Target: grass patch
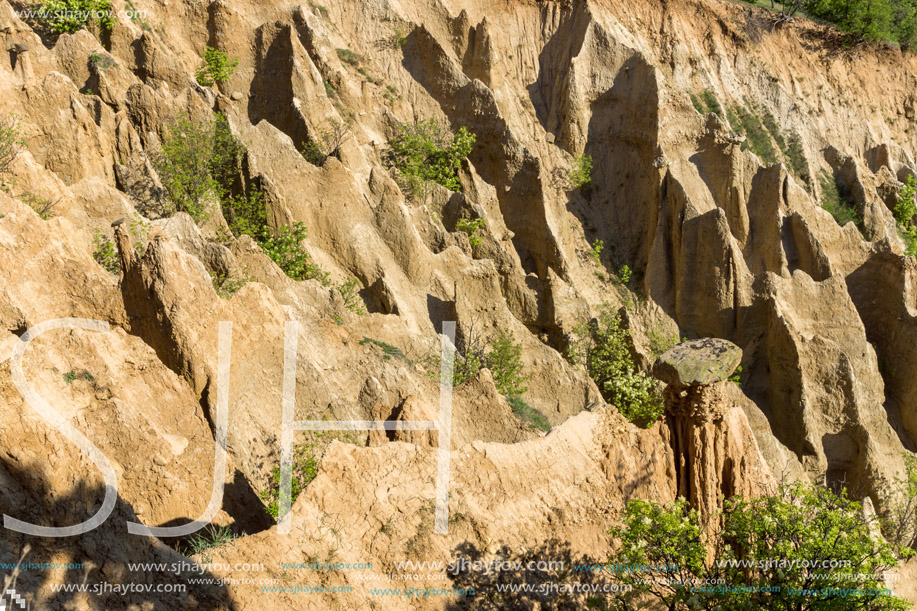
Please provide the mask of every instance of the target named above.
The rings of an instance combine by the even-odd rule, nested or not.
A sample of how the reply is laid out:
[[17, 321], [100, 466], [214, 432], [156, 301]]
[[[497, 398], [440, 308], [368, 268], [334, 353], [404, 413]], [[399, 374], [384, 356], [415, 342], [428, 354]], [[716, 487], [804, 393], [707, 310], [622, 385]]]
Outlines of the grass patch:
[[514, 414], [521, 420], [535, 429], [548, 432], [552, 429], [550, 422], [544, 414], [538, 410], [529, 406], [520, 396], [507, 396], [506, 399]]
[[820, 178], [820, 182], [822, 190], [822, 199], [820, 203], [822, 208], [829, 212], [839, 225], [843, 226], [852, 221], [862, 232], [862, 219], [859, 214], [853, 201], [846, 197], [837, 183], [834, 177], [830, 175], [827, 171], [823, 171]]
[[71, 370], [63, 375], [63, 379], [68, 386], [77, 380], [83, 380], [91, 383], [95, 383], [95, 377], [86, 370]]
[[228, 526], [220, 527], [211, 524], [200, 531], [191, 536], [187, 543], [186, 556], [191, 556], [200, 554], [204, 563], [208, 564], [212, 562], [212, 550], [216, 549], [224, 545], [232, 543], [237, 537]]
[[412, 361], [406, 356], [402, 350], [392, 345], [385, 342], [366, 337], [365, 337], [358, 343], [361, 345], [365, 345], [370, 344], [378, 347], [382, 349], [384, 356], [383, 355], [384, 360], [388, 360], [394, 357], [402, 359], [410, 365], [412, 364]]
[[336, 51], [339, 59], [343, 62], [355, 68], [365, 61], [365, 56], [345, 48], [337, 48]]

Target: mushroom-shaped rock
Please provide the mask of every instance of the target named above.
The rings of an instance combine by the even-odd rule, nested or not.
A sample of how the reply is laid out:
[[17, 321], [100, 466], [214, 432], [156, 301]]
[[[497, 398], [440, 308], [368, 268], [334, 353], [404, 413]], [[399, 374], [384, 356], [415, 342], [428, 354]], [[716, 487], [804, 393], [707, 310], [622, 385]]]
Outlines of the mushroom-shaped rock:
[[660, 356], [655, 363], [653, 369], [654, 376], [668, 385], [678, 388], [711, 384], [726, 380], [736, 369], [742, 359], [742, 350], [730, 341], [716, 338], [706, 338], [685, 342], [677, 345]]
[[770, 472], [760, 453], [744, 412], [730, 396], [737, 391], [727, 380], [741, 361], [742, 349], [727, 340], [708, 338], [681, 343], [666, 352], [654, 363], [653, 374], [667, 385], [664, 392], [667, 428], [674, 453], [678, 494], [686, 498], [706, 518], [716, 514], [721, 496], [729, 497], [735, 495], [754, 496], [773, 482]]

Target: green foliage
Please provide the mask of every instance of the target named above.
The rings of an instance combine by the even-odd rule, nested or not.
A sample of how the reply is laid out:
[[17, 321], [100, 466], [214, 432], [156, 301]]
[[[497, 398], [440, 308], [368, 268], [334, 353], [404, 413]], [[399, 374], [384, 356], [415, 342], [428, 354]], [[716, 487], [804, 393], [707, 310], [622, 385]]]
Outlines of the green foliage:
[[19, 126], [18, 121], [14, 116], [0, 114], [0, 185], [4, 184], [4, 177], [10, 173], [10, 167], [25, 145], [22, 132]]
[[[881, 580], [882, 572], [898, 564], [892, 547], [870, 530], [874, 523], [863, 515], [861, 506], [848, 498], [844, 489], [837, 493], [825, 488], [799, 484], [781, 487], [775, 494], [752, 499], [734, 497], [725, 501], [721, 515], [712, 516], [705, 526], [683, 498], [664, 505], [653, 501], [631, 500], [627, 504], [621, 525], [609, 531], [621, 544], [608, 565], [641, 565], [645, 570], [619, 572], [614, 578], [634, 589], [613, 595], [612, 608], [632, 609], [653, 598], [672, 611], [706, 610], [735, 611], [755, 609], [865, 610], [878, 611], [906, 609], [910, 606], [902, 599], [894, 597]], [[722, 583], [725, 587], [704, 587], [706, 583]]]
[[395, 45], [399, 48], [404, 48], [407, 43], [407, 36], [403, 29], [399, 27], [396, 27], [393, 39]]
[[823, 171], [820, 178], [820, 182], [822, 190], [822, 195], [821, 206], [832, 215], [839, 225], [843, 226], [852, 221], [859, 228], [862, 224], [862, 220], [856, 210], [855, 204], [847, 198], [843, 196], [839, 187], [835, 179], [828, 172]]
[[93, 257], [96, 262], [109, 272], [116, 274], [120, 272], [120, 261], [117, 250], [113, 242], [104, 235], [101, 231], [97, 229], [94, 236], [93, 245], [94, 249], [93, 253]]
[[349, 135], [352, 124], [352, 119], [348, 118], [342, 122], [331, 119], [326, 127], [318, 129], [315, 137], [303, 143], [301, 153], [305, 159], [315, 166], [322, 166], [329, 156], [337, 155], [341, 145]]
[[470, 153], [477, 137], [463, 126], [453, 135], [433, 118], [410, 125], [402, 125], [396, 136], [389, 141], [389, 149], [385, 155], [387, 162], [397, 170], [403, 187], [408, 194], [425, 200], [431, 183], [437, 183], [453, 191], [461, 191], [458, 173], [462, 163]]
[[238, 59], [230, 59], [227, 53], [207, 45], [202, 61], [197, 70], [196, 77], [198, 83], [204, 86], [211, 86], [215, 83], [223, 83], [228, 81], [239, 63]]
[[632, 270], [625, 264], [618, 270], [617, 275], [620, 280], [622, 284], [626, 285], [630, 282], [632, 275]]
[[741, 386], [741, 376], [743, 369], [740, 364], [736, 369], [734, 373], [727, 380], [737, 385]]
[[201, 554], [204, 562], [208, 564], [212, 561], [212, 550], [233, 542], [237, 537], [228, 526], [220, 527], [211, 524], [191, 536], [187, 543], [188, 547], [185, 554], [189, 556]]
[[20, 199], [29, 205], [38, 216], [43, 220], [48, 220], [56, 216], [53, 208], [59, 203], [60, 199], [52, 201], [30, 192], [19, 195]]
[[63, 379], [68, 386], [77, 380], [84, 380], [90, 383], [95, 383], [95, 377], [86, 370], [71, 370], [64, 374]]
[[97, 27], [102, 32], [110, 32], [114, 24], [114, 11], [110, 0], [42, 0], [39, 9], [40, 14], [39, 21], [48, 26], [51, 31], [58, 34], [65, 33], [73, 33], [88, 27]]
[[485, 227], [485, 220], [480, 218], [471, 220], [463, 219], [458, 220], [456, 224], [456, 229], [466, 234], [468, 237], [470, 245], [474, 247], [482, 243], [482, 239], [478, 233]]
[[365, 337], [359, 342], [361, 346], [369, 344], [382, 348], [384, 360], [388, 360], [392, 357], [400, 358], [409, 364], [412, 364], [411, 360], [405, 355], [403, 351], [396, 347], [385, 342], [366, 337]]
[[597, 239], [592, 243], [590, 254], [594, 261], [597, 265], [601, 265], [601, 254], [604, 249], [604, 244], [603, 240]]
[[727, 115], [734, 130], [741, 135], [746, 135], [746, 140], [742, 145], [742, 150], [751, 150], [767, 164], [775, 163], [777, 158], [770, 136], [761, 121], [752, 109], [737, 105], [730, 108]]
[[904, 558], [912, 557], [917, 546], [917, 457], [911, 454], [904, 454], [905, 474], [904, 479], [898, 478], [892, 487], [892, 491], [885, 499], [886, 512], [883, 518], [883, 533], [888, 541], [899, 548], [898, 555]]
[[706, 115], [712, 112], [723, 119], [723, 109], [712, 89], [707, 88], [699, 95], [689, 94], [693, 105], [699, 114]]
[[573, 331], [573, 337], [567, 351], [567, 357], [572, 363], [583, 366], [598, 386], [605, 400], [615, 405], [628, 420], [648, 428], [662, 415], [663, 405], [656, 381], [644, 372], [638, 370], [629, 346], [630, 340], [627, 330], [623, 327], [619, 316], [606, 307], [597, 319], [577, 326]]
[[359, 294], [360, 283], [357, 279], [351, 278], [337, 287], [338, 291], [343, 298], [345, 307], [352, 312], [358, 315], [365, 315], [367, 312], [364, 304]]
[[335, 49], [340, 60], [347, 64], [355, 67], [360, 65], [366, 59], [363, 55], [345, 48]]
[[236, 278], [228, 274], [210, 271], [210, 275], [214, 289], [218, 296], [224, 299], [229, 299], [243, 287], [249, 280], [248, 278]]
[[569, 176], [570, 181], [574, 188], [582, 188], [590, 184], [592, 179], [593, 160], [591, 156], [586, 154], [582, 154], [574, 158], [574, 167]]
[[[305, 487], [317, 476], [318, 461], [307, 446], [299, 446], [294, 451], [291, 482], [291, 496], [290, 501], [291, 507]], [[281, 468], [275, 466], [272, 470], [272, 486], [260, 494], [261, 499], [267, 503], [266, 511], [274, 520], [278, 518], [280, 500]]]
[[328, 273], [321, 270], [316, 264], [312, 263], [310, 255], [306, 252], [302, 244], [307, 236], [306, 228], [303, 222], [296, 222], [292, 227], [288, 226], [281, 227], [277, 234], [268, 237], [260, 244], [263, 251], [291, 278], [298, 281], [317, 279], [323, 284], [328, 284]]
[[217, 141], [215, 124], [201, 121], [192, 121], [186, 117], [181, 117], [169, 128], [163, 139], [161, 151], [154, 158], [154, 164], [174, 210], [188, 213], [199, 224], [209, 217], [206, 200], [207, 194], [217, 194], [220, 186], [211, 173], [215, 147]]
[[514, 337], [511, 331], [502, 331], [491, 341], [491, 349], [485, 356], [483, 360], [487, 368], [491, 371], [496, 387], [501, 394], [513, 396], [520, 396], [525, 393], [527, 389], [524, 385], [528, 377], [524, 373], [524, 367], [521, 360], [522, 348], [521, 343], [514, 342]]
[[912, 175], [908, 175], [898, 197], [894, 212], [894, 216], [898, 224], [899, 233], [906, 244], [905, 255], [912, 257], [917, 256], [917, 224], [914, 219], [917, 215], [917, 205], [915, 205], [915, 195], [917, 195], [917, 182]]
[[658, 357], [679, 343], [679, 336], [677, 333], [667, 334], [657, 326], [647, 333], [650, 351], [654, 359]]
[[114, 59], [108, 55], [104, 55], [98, 52], [92, 54], [89, 59], [90, 63], [101, 71], [104, 71], [115, 65]]
[[528, 405], [521, 397], [515, 396], [507, 396], [506, 399], [514, 414], [521, 420], [536, 429], [545, 432], [549, 432], [552, 428], [550, 422], [544, 414], [538, 410]]

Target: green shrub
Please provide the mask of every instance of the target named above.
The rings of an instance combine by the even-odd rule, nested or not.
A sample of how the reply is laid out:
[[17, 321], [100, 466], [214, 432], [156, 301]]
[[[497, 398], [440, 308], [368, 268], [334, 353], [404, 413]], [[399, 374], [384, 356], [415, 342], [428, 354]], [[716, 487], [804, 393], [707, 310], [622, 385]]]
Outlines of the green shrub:
[[351, 278], [337, 287], [338, 291], [343, 298], [345, 307], [352, 312], [358, 315], [365, 315], [367, 312], [364, 304], [359, 294], [359, 282], [356, 278]]
[[228, 81], [239, 63], [238, 59], [230, 59], [228, 54], [210, 46], [207, 46], [204, 55], [196, 73], [196, 78], [199, 84], [210, 87], [215, 83], [223, 83]]
[[479, 218], [474, 220], [459, 219], [456, 224], [456, 229], [466, 234], [468, 237], [470, 245], [474, 247], [482, 243], [482, 239], [478, 233], [485, 227], [485, 220]]
[[593, 158], [589, 155], [584, 154], [577, 156], [574, 160], [574, 169], [570, 172], [569, 177], [570, 181], [574, 188], [582, 188], [590, 184], [592, 179], [591, 175], [593, 167]]
[[679, 336], [676, 332], [670, 335], [665, 333], [658, 327], [654, 327], [647, 335], [650, 351], [654, 359], [658, 357], [679, 343]]
[[603, 240], [597, 239], [593, 243], [591, 249], [590, 254], [596, 264], [601, 266], [601, 254], [604, 248], [604, 244]]
[[852, 221], [860, 229], [862, 225], [862, 220], [856, 210], [855, 204], [847, 198], [843, 196], [834, 177], [827, 172], [823, 171], [820, 178], [820, 182], [822, 189], [822, 194], [821, 207], [830, 213], [839, 225], [843, 226]]
[[174, 211], [186, 212], [199, 224], [209, 217], [206, 198], [210, 194], [216, 195], [220, 187], [211, 174], [212, 163], [216, 141], [214, 125], [208, 122], [196, 121], [184, 117], [179, 119], [168, 129], [163, 141], [161, 151], [154, 158], [154, 165], [166, 190]]
[[389, 148], [385, 155], [386, 161], [397, 170], [403, 187], [409, 194], [425, 200], [431, 183], [437, 183], [453, 191], [461, 191], [458, 173], [462, 163], [470, 154], [477, 137], [463, 126], [453, 135], [433, 118], [410, 125], [402, 125], [396, 136], [389, 141]]
[[[873, 531], [877, 521], [865, 517], [860, 504], [849, 499], [843, 488], [839, 493], [809, 484], [782, 485], [774, 494], [751, 499], [736, 497], [725, 500], [722, 512], [702, 524], [700, 515], [682, 497], [666, 504], [635, 499], [628, 502], [620, 525], [609, 532], [619, 543], [607, 566], [615, 568], [614, 580], [632, 587], [615, 593], [608, 608], [623, 609], [644, 608], [650, 599], [673, 611], [709, 610], [734, 611], [753, 609], [811, 609], [891, 611], [907, 609], [911, 605], [893, 595], [882, 581], [883, 572], [897, 565], [896, 550]], [[720, 583], [728, 587], [704, 587], [708, 583]], [[624, 568], [640, 565], [641, 572]]]
[[[317, 476], [318, 461], [304, 445], [295, 449], [292, 470], [290, 503], [291, 507], [305, 487]], [[275, 521], [278, 517], [280, 500], [281, 468], [275, 466], [272, 471], [272, 487], [262, 492], [260, 496], [263, 501], [267, 502], [266, 511]]]
[[507, 396], [506, 399], [514, 414], [521, 420], [536, 429], [545, 432], [549, 432], [552, 428], [550, 422], [544, 414], [538, 410], [528, 405], [521, 397], [515, 396]]
[[213, 287], [218, 296], [224, 299], [229, 299], [243, 287], [249, 281], [248, 278], [237, 278], [227, 274], [210, 271]]
[[101, 32], [110, 32], [114, 24], [114, 10], [110, 0], [42, 0], [39, 9], [39, 21], [49, 27], [51, 31], [57, 34], [66, 33], [73, 33], [88, 27], [98, 27]]
[[727, 380], [739, 386], [741, 386], [741, 378], [743, 369], [740, 364], [736, 369], [734, 373]]
[[753, 110], [742, 106], [733, 106], [727, 114], [734, 130], [738, 133], [746, 136], [746, 140], [742, 145], [742, 150], [751, 150], [768, 165], [776, 162], [777, 158], [770, 135]]
[[894, 210], [894, 215], [897, 222], [904, 227], [911, 227], [914, 223], [914, 218], [917, 213], [917, 205], [915, 205], [915, 195], [917, 195], [917, 183], [912, 175], [908, 175], [897, 199], [897, 203]]
[[10, 167], [21, 151], [25, 144], [22, 133], [16, 117], [0, 114], [0, 185], [4, 184], [4, 177], [10, 173]]
[[94, 246], [93, 257], [96, 262], [109, 272], [116, 274], [120, 272], [120, 261], [117, 250], [113, 242], [104, 235], [101, 231], [97, 229], [94, 236], [93, 245]]
[[605, 307], [597, 319], [577, 326], [567, 351], [567, 357], [572, 363], [582, 366], [596, 383], [605, 400], [615, 405], [628, 420], [648, 428], [662, 415], [663, 405], [656, 380], [643, 372], [638, 371], [629, 347], [629, 335], [621, 324], [620, 317]]
[[522, 348], [521, 343], [514, 342], [514, 337], [511, 331], [501, 331], [491, 342], [489, 351], [483, 359], [486, 367], [491, 371], [496, 387], [501, 394], [513, 396], [519, 396], [525, 393], [527, 389], [524, 385], [528, 377], [524, 372], [524, 367], [521, 360]]
[[302, 245], [307, 236], [305, 224], [297, 221], [292, 227], [287, 226], [281, 227], [277, 234], [268, 237], [260, 244], [263, 251], [283, 270], [286, 275], [295, 280], [300, 281], [311, 279], [316, 279], [324, 284], [328, 283], [328, 273], [321, 270], [318, 266], [311, 262], [311, 258]]
[[632, 275], [632, 270], [625, 264], [618, 270], [617, 275], [622, 284], [626, 286], [630, 282]]

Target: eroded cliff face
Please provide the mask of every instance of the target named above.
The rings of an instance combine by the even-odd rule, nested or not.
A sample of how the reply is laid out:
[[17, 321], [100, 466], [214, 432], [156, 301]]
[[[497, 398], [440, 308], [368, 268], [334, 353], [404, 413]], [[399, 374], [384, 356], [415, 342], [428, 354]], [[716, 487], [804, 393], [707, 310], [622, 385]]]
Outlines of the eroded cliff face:
[[[137, 2], [143, 20], [120, 20], [102, 42], [85, 30], [44, 42], [8, 1], [0, 1], [0, 36], [10, 58], [0, 63], [0, 113], [17, 115], [28, 145], [12, 166], [14, 181], [0, 197], [0, 399], [0, 509], [20, 519], [61, 526], [94, 513], [105, 486], [91, 463], [29, 407], [12, 384], [7, 358], [26, 329], [46, 320], [71, 317], [105, 320], [109, 334], [58, 330], [39, 338], [27, 354], [26, 376], [41, 394], [111, 458], [119, 478], [119, 507], [98, 535], [60, 547], [1, 530], [0, 561], [15, 561], [28, 543], [32, 561], [95, 558], [91, 579], [135, 580], [125, 562], [181, 557], [157, 540], [124, 536], [124, 519], [156, 526], [198, 517], [208, 504], [212, 469], [219, 321], [233, 321], [226, 495], [217, 522], [250, 534], [219, 553], [236, 562], [325, 558], [389, 566], [393, 560], [554, 553], [601, 560], [608, 551], [607, 529], [628, 497], [671, 499], [678, 493], [677, 443], [664, 423], [640, 430], [605, 405], [594, 383], [561, 356], [570, 331], [605, 304], [628, 307], [628, 324], [643, 362], [651, 361], [651, 338], [661, 335], [726, 338], [743, 349], [743, 385], [723, 387], [725, 416], [699, 433], [759, 477], [827, 478], [878, 504], [917, 434], [914, 261], [904, 257], [891, 209], [902, 180], [915, 173], [917, 60], [891, 51], [835, 49], [817, 26], [797, 21], [775, 31], [754, 9], [713, 0], [625, 2], [342, 1], [296, 6], [270, 2]], [[454, 391], [451, 512], [456, 517], [447, 537], [431, 534], [436, 432], [373, 433], [327, 447], [315, 478], [293, 506], [293, 536], [280, 536], [264, 516], [259, 498], [280, 458], [284, 324], [299, 320], [296, 420], [435, 420], [440, 389], [413, 357], [437, 352], [442, 321], [456, 320], [459, 337], [509, 330], [522, 343], [529, 401], [557, 427], [547, 436], [517, 420], [487, 371]], [[206, 119], [221, 111], [247, 150], [239, 182], [263, 189], [272, 226], [304, 221], [309, 254], [337, 283], [355, 276], [368, 314], [360, 317], [330, 287], [288, 279], [250, 238], [222, 240], [220, 212], [199, 227], [185, 214], [163, 218], [164, 190], [150, 161], [175, 118]], [[398, 123], [432, 117], [478, 135], [457, 194], [437, 189], [424, 204], [405, 198], [383, 161], [386, 143]], [[178, 602], [203, 608], [257, 608], [260, 593], [251, 585], [192, 590]], [[354, 587], [346, 597], [288, 595], [288, 608], [354, 608], [369, 601], [368, 585], [339, 574], [327, 583]], [[77, 577], [21, 575], [20, 582], [43, 606], [103, 607], [106, 599], [51, 593], [47, 585]], [[207, 44], [240, 59], [231, 80], [212, 89], [198, 85], [193, 75]], [[298, 149], [334, 121], [349, 120], [352, 133], [320, 168], [306, 161]], [[841, 227], [821, 206], [824, 175], [848, 191], [864, 221]], [[118, 241], [122, 272], [109, 274], [92, 258], [97, 230]], [[744, 143], [735, 126], [751, 115], [779, 146], [770, 153]], [[567, 178], [577, 154], [595, 160], [590, 189], [573, 189]], [[215, 294], [211, 272], [252, 279], [229, 300]], [[455, 223], [471, 216], [485, 219], [481, 243], [473, 246]], [[55, 202], [52, 219], [43, 221], [27, 203], [37, 197]], [[624, 264], [636, 272], [628, 290], [606, 280]], [[597, 238], [607, 247], [599, 270], [588, 251]], [[164, 593], [132, 601], [169, 606], [177, 599]], [[744, 480], [729, 484], [746, 492], [763, 483]], [[362, 54], [356, 65], [343, 61], [342, 49]], [[265, 575], [288, 578], [274, 562]], [[383, 343], [400, 349], [404, 359], [379, 348]], [[390, 600], [393, 609], [417, 602]]]

